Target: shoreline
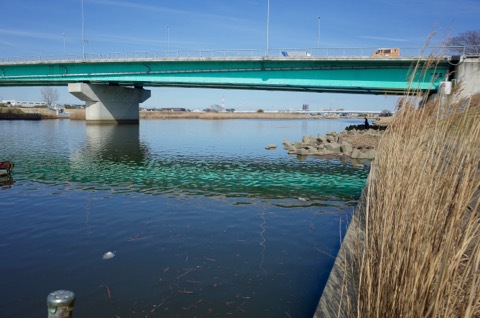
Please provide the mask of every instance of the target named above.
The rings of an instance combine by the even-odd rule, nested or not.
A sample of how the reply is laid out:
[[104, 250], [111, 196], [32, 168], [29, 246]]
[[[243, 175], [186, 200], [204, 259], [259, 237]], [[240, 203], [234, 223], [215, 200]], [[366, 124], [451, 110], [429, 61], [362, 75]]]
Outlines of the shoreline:
[[[252, 119], [292, 120], [299, 119], [329, 119], [333, 120], [338, 119], [353, 119], [364, 120], [365, 116], [330, 116], [293, 113], [247, 112], [238, 113], [224, 112], [215, 113], [213, 112], [181, 112], [159, 111], [139, 111], [139, 120], [172, 120], [181, 119], [214, 120]], [[0, 107], [0, 119], [28, 119], [32, 117], [36, 117], [36, 119], [58, 119], [85, 120], [85, 109], [66, 109], [62, 115], [58, 116], [49, 109], [41, 108], [36, 108]], [[386, 125], [391, 121], [392, 117], [367, 116], [371, 123], [379, 126]], [[7, 113], [10, 114], [14, 113], [14, 116], [8, 116]]]
[[[235, 119], [350, 119], [362, 119], [365, 117], [351, 116], [328, 116], [293, 113], [280, 113], [258, 112], [233, 113], [229, 112], [220, 112], [216, 113], [212, 112], [176, 112], [154, 111], [140, 111], [140, 119], [158, 119], [162, 120], [175, 119], [199, 119], [212, 120]], [[366, 117], [369, 118], [377, 118], [375, 117]]]

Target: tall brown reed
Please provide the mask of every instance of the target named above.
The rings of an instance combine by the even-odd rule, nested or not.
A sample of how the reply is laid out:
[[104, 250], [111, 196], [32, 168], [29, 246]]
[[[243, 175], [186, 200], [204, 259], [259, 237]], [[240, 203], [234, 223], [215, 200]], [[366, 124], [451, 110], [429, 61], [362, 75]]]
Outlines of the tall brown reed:
[[67, 113], [69, 113], [69, 118], [72, 120], [85, 120], [85, 110], [83, 109], [69, 109], [68, 108]]
[[349, 289], [349, 317], [480, 317], [480, 212], [478, 195], [480, 184], [480, 102], [478, 97], [457, 101], [453, 98], [432, 100], [418, 107], [416, 101], [423, 96], [416, 94], [415, 104], [408, 97], [402, 100], [395, 120], [387, 130], [379, 146], [377, 155], [372, 165], [364, 200], [364, 207], [358, 216], [361, 230], [347, 270], [354, 270], [354, 278], [348, 275], [344, 288]]

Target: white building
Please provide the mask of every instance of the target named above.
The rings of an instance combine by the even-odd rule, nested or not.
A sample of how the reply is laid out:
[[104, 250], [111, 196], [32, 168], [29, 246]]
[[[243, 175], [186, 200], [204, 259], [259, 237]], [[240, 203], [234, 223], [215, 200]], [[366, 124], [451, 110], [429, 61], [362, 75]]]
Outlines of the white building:
[[2, 100], [1, 103], [9, 107], [35, 107], [44, 106], [47, 104], [44, 102], [28, 101], [8, 100]]

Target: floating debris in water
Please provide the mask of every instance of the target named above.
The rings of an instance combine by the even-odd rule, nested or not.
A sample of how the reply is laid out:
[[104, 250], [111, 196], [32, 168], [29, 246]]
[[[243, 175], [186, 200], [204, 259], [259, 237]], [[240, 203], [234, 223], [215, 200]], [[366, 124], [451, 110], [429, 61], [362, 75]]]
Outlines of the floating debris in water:
[[304, 202], [308, 201], [308, 199], [303, 197], [298, 197], [298, 200]]
[[103, 256], [103, 260], [107, 260], [112, 258], [115, 257], [115, 252], [111, 252], [110, 251], [106, 252]]

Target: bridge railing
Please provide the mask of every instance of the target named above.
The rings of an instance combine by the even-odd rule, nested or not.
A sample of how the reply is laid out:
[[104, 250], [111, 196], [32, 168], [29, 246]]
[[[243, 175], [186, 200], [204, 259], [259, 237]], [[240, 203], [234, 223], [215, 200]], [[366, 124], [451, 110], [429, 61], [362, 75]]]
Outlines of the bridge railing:
[[[185, 50], [171, 51], [129, 52], [98, 53], [59, 55], [50, 56], [44, 55], [32, 56], [0, 57], [0, 63], [14, 63], [44, 61], [67, 61], [90, 60], [111, 60], [146, 59], [209, 58], [270, 57], [368, 57], [379, 48], [376, 47], [368, 47], [364, 48], [286, 48], [265, 50], [257, 49], [214, 50], [199, 50], [189, 51]], [[405, 47], [400, 49], [402, 57], [419, 57], [433, 55], [451, 55], [480, 54], [480, 47], [446, 46], [440, 47]]]

